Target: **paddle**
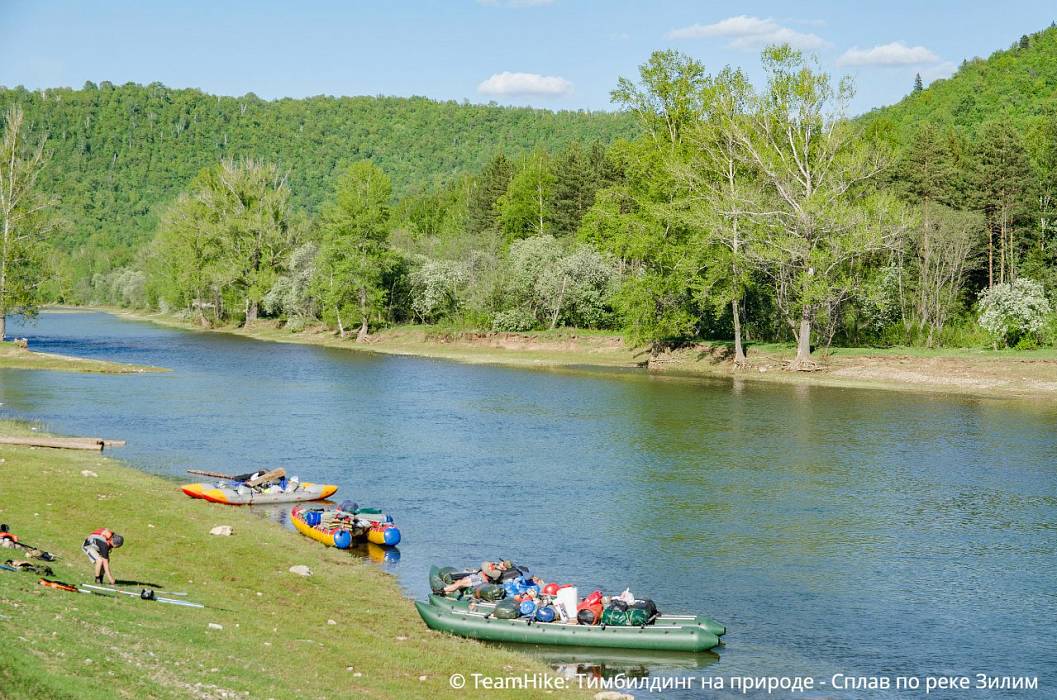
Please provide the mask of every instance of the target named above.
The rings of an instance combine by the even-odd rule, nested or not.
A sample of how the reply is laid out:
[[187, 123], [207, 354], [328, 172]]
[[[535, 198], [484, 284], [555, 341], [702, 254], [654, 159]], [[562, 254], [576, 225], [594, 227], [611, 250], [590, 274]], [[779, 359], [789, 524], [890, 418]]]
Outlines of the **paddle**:
[[55, 561], [57, 557], [51, 553], [31, 545], [20, 542], [15, 542], [14, 544], [26, 550], [38, 552], [38, 557], [45, 561]]
[[117, 593], [147, 600], [188, 607], [201, 608], [205, 608], [203, 604], [155, 596], [153, 590], [149, 589], [144, 589], [139, 593], [89, 584], [80, 584], [84, 588], [91, 589], [94, 591], [104, 591], [113, 593]]
[[236, 476], [215, 472], [193, 469], [186, 469], [187, 473], [195, 475], [204, 476], [228, 480], [239, 480]]

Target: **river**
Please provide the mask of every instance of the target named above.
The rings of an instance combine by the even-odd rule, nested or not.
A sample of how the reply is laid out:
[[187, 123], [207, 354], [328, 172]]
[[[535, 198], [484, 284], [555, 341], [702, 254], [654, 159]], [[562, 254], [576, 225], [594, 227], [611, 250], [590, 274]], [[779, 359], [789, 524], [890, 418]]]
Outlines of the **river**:
[[[11, 327], [37, 350], [171, 368], [171, 373], [112, 376], [0, 369], [0, 416], [39, 420], [47, 431], [128, 439], [128, 446], [114, 454], [149, 472], [177, 476], [188, 466], [224, 472], [279, 465], [307, 479], [340, 484], [339, 496], [392, 511], [404, 537], [398, 561], [387, 564], [411, 596], [425, 594], [430, 563], [466, 564], [500, 556], [524, 563], [546, 578], [653, 597], [662, 610], [705, 612], [728, 625], [727, 643], [714, 654], [610, 661], [610, 668], [657, 675], [754, 676], [919, 676], [984, 674], [1038, 677], [1042, 692], [1057, 693], [1057, 406], [892, 392], [653, 377], [634, 372], [538, 371], [261, 342], [225, 334], [175, 330], [98, 313], [43, 313], [36, 323]], [[818, 697], [865, 697], [862, 692], [828, 691]], [[906, 697], [892, 690], [867, 697]]]

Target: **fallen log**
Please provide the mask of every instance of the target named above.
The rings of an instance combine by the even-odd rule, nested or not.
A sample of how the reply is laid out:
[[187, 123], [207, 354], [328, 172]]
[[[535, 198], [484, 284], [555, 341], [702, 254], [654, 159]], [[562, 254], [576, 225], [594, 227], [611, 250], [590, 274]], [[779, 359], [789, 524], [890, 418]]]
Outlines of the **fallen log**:
[[20, 437], [0, 436], [0, 444], [67, 449], [76, 449], [102, 451], [106, 447], [124, 447], [126, 442], [122, 440], [110, 440], [95, 438], [74, 437], [70, 438], [56, 437]]

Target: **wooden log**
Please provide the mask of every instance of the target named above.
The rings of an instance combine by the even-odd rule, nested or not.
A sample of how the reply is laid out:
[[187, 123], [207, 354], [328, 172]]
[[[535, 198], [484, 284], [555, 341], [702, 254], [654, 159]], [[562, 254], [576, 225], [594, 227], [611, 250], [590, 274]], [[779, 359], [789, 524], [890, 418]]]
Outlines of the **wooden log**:
[[96, 438], [69, 438], [47, 437], [18, 437], [0, 436], [0, 444], [69, 449], [76, 449], [101, 451], [107, 441]]

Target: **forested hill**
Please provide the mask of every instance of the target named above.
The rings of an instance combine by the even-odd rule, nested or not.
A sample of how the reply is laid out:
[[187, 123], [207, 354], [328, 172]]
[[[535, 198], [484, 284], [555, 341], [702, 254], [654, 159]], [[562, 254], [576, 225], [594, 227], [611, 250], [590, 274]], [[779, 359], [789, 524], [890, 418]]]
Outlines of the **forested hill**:
[[1057, 28], [1052, 25], [1048, 29], [1021, 37], [1009, 50], [997, 51], [986, 59], [978, 58], [964, 61], [953, 77], [934, 81], [927, 89], [913, 92], [896, 104], [872, 111], [865, 118], [869, 120], [883, 118], [891, 121], [900, 135], [905, 137], [925, 122], [938, 127], [951, 126], [963, 132], [972, 132], [982, 123], [993, 120], [1003, 120], [1028, 133], [1048, 115], [1057, 114]]
[[175, 197], [203, 167], [213, 165], [226, 156], [251, 157], [274, 163], [287, 173], [295, 201], [311, 211], [330, 193], [337, 168], [368, 157], [392, 178], [396, 196], [427, 188], [457, 173], [480, 169], [500, 148], [510, 154], [540, 146], [553, 151], [571, 142], [609, 141], [635, 133], [634, 121], [626, 114], [574, 112], [439, 102], [423, 98], [371, 97], [319, 97], [265, 101], [251, 94], [236, 98], [210, 95], [194, 89], [171, 89], [159, 84], [114, 86], [106, 82], [76, 90], [63, 88], [40, 91], [0, 88], [0, 107], [21, 102], [33, 132], [47, 132], [51, 158], [43, 186], [61, 198], [63, 214], [68, 222], [63, 248], [72, 252], [89, 242], [93, 253], [122, 256], [153, 234], [155, 205]]

